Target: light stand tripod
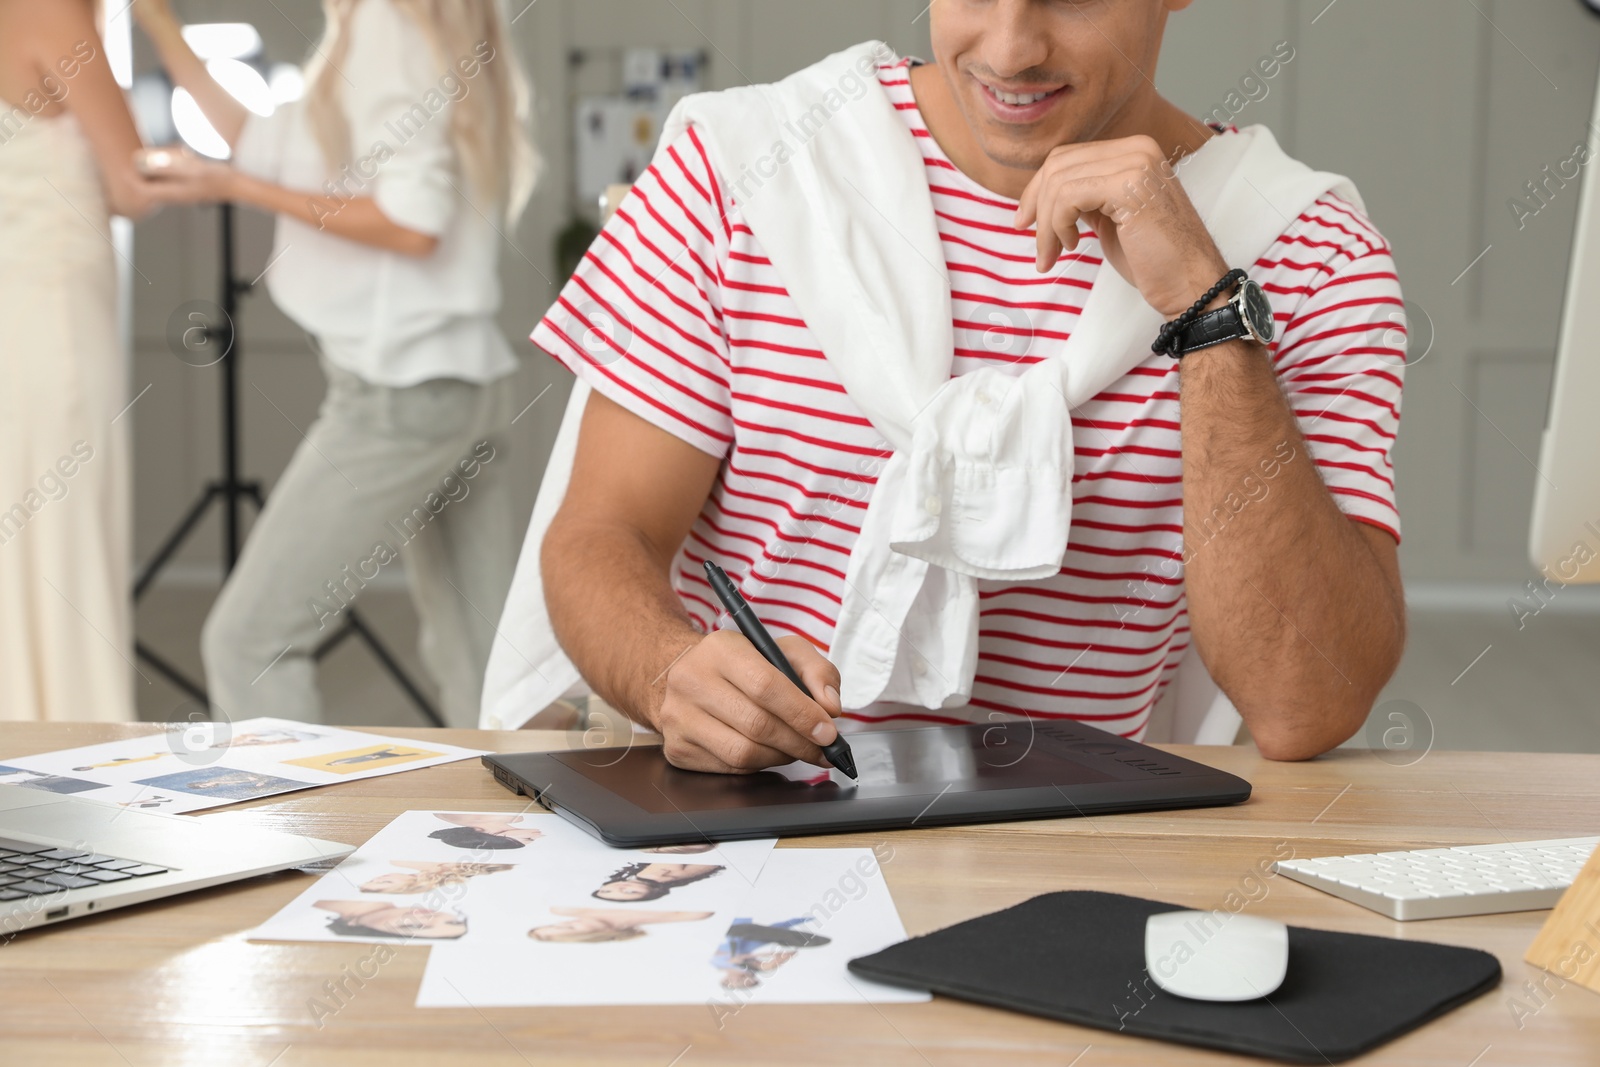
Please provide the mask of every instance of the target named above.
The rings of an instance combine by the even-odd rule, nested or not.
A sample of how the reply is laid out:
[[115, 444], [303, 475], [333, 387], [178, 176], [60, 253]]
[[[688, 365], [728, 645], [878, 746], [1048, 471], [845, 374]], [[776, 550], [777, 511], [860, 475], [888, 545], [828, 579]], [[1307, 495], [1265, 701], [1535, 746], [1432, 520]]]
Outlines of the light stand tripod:
[[[134, 585], [133, 598], [136, 603], [154, 582], [161, 570], [204, 517], [213, 502], [220, 502], [223, 509], [224, 578], [237, 564], [241, 545], [241, 508], [246, 500], [253, 502], [258, 511], [265, 505], [260, 481], [242, 479], [239, 462], [238, 375], [238, 298], [249, 292], [254, 283], [243, 281], [234, 273], [234, 206], [225, 202], [220, 207], [220, 301], [222, 320], [200, 326], [208, 343], [221, 349], [221, 434], [223, 450], [221, 477], [208, 483], [198, 499], [143, 568]], [[438, 712], [352, 606], [344, 611], [345, 623], [312, 653], [318, 662], [353, 633], [363, 639], [375, 657], [432, 726], [445, 726]], [[135, 641], [135, 653], [185, 693], [209, 707], [206, 690], [141, 641]]]

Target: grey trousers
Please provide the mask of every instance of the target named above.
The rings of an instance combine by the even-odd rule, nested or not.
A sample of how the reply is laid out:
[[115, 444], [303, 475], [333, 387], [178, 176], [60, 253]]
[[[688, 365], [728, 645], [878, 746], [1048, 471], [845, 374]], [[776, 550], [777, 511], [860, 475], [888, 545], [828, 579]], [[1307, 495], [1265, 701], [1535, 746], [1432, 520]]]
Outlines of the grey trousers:
[[202, 652], [213, 708], [231, 719], [270, 716], [317, 723], [324, 716], [315, 681], [313, 651], [343, 623], [345, 612], [372, 580], [402, 566], [421, 622], [421, 659], [441, 691], [443, 716], [451, 726], [476, 727], [484, 669], [516, 560], [505, 437], [510, 418], [510, 378], [485, 385], [440, 378], [402, 389], [373, 385], [323, 361], [330, 384], [318, 417], [278, 481], [202, 631]]

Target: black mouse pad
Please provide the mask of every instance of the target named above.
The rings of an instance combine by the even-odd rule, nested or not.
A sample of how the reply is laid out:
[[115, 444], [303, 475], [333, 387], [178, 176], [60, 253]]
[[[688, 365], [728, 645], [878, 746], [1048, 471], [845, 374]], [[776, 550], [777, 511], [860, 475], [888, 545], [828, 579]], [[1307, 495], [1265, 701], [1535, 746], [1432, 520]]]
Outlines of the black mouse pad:
[[[1281, 988], [1262, 1000], [1231, 1003], [1204, 1002], [1177, 997], [1160, 990], [1146, 971], [1144, 949], [1145, 920], [1152, 914], [1183, 909], [1171, 904], [1117, 894], [1069, 890], [1042, 895], [1005, 910], [906, 941], [850, 962], [849, 970], [866, 978], [1088, 1026], [1299, 1063], [1339, 1062], [1364, 1053], [1435, 1018], [1497, 986], [1502, 970], [1496, 957], [1480, 950], [1429, 943], [1289, 927], [1289, 965]], [[1193, 930], [1196, 949], [1233, 915], [1221, 910]]]

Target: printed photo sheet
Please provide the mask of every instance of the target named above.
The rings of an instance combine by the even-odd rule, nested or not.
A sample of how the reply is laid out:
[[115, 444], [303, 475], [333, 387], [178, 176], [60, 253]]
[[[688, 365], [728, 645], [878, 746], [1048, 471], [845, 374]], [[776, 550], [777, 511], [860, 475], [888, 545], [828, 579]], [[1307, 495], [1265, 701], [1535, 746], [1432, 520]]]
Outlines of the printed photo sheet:
[[747, 1003], [922, 1002], [930, 999], [929, 993], [887, 986], [848, 973], [847, 960], [876, 952], [905, 939], [906, 933], [882, 873], [882, 864], [892, 861], [892, 847], [885, 843], [874, 849], [783, 849], [774, 851], [751, 894], [726, 931], [710, 962], [717, 981], [715, 995], [707, 1002], [720, 1018]]
[[927, 995], [873, 984], [848, 974], [846, 961], [905, 938], [883, 876], [873, 849], [775, 849], [773, 839], [638, 850], [611, 848], [558, 817], [542, 813], [406, 812], [250, 935], [253, 940], [348, 941], [390, 946], [427, 945], [432, 949], [417, 1001], [418, 1007], [592, 1005], [697, 1003], [724, 1015], [750, 1003], [923, 1001]]
[[0, 758], [0, 782], [103, 801], [132, 809], [181, 813], [313, 787], [442, 764], [481, 755], [479, 751], [430, 742], [419, 743], [350, 730], [270, 718], [258, 718], [233, 723], [204, 721], [170, 725], [165, 732], [96, 745], [10, 759]]
[[581, 909], [709, 914], [733, 906], [751, 888], [774, 845], [773, 839], [685, 847], [692, 852], [613, 849], [555, 815], [544, 813], [410, 811], [402, 814], [250, 935], [252, 940], [360, 942], [376, 944], [471, 945], [481, 952], [513, 935], [527, 941], [531, 915], [560, 923], [545, 910], [530, 912], [530, 901], [547, 899]]
[[774, 849], [756, 880], [735, 906], [700, 918], [657, 920], [663, 900], [628, 906], [638, 912], [634, 934], [623, 938], [541, 940], [528, 934], [564, 922], [563, 896], [542, 891], [517, 903], [497, 942], [435, 944], [416, 999], [418, 1007], [490, 1007], [640, 1004], [700, 1004], [722, 1023], [750, 1003], [874, 1003], [927, 1001], [928, 993], [875, 983], [848, 973], [847, 961], [905, 939], [905, 933], [873, 849]]

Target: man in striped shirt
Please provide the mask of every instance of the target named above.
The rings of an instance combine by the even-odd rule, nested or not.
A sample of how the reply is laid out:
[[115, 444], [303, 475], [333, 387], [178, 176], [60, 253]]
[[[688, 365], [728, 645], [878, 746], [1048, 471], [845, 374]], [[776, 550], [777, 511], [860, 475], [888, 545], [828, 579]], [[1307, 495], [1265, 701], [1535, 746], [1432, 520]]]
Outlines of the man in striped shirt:
[[[1280, 239], [1252, 264], [1225, 263], [1178, 181], [1149, 177], [1233, 127], [1208, 127], [1158, 96], [1151, 81], [1167, 17], [1187, 0], [1060, 3], [1043, 0], [941, 0], [930, 9], [934, 62], [885, 61], [876, 76], [921, 151], [950, 283], [956, 337], [952, 376], [991, 366], [1019, 373], [1056, 352], [1071, 334], [1098, 270], [1115, 269], [1168, 321], [1180, 315], [1236, 265], [1264, 287], [1276, 321], [1272, 344], [1234, 339], [1178, 360], [1156, 353], [1071, 414], [1075, 448], [1070, 539], [1058, 575], [1038, 582], [979, 582], [979, 657], [969, 705], [957, 708], [840, 708], [838, 672], [829, 660], [849, 560], [873, 486], [891, 448], [845, 391], [741, 212], [738, 178], [719, 173], [693, 126], [656, 156], [532, 336], [535, 343], [591, 385], [570, 486], [544, 541], [542, 566], [550, 619], [563, 648], [598, 694], [665, 736], [666, 754], [677, 766], [734, 773], [801, 759], [820, 764], [840, 716], [859, 724], [976, 723], [1007, 716], [1081, 720], [1136, 739], [1184, 654], [1198, 652], [1268, 758], [1309, 759], [1353, 735], [1397, 663], [1405, 634], [1391, 455], [1405, 364], [1402, 300], [1388, 244], [1356, 206], [1329, 192], [1285, 225]], [[709, 558], [728, 568], [814, 695], [808, 700], [719, 617], [701, 566]]]

